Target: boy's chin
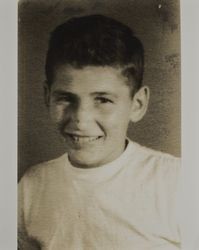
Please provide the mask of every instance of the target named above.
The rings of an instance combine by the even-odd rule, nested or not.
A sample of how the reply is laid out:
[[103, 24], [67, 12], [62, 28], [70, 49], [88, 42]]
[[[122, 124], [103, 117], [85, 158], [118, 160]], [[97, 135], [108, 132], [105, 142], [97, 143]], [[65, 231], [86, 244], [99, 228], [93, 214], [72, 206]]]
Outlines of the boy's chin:
[[95, 155], [79, 153], [75, 152], [77, 153], [69, 153], [69, 159], [71, 163], [74, 167], [83, 168], [93, 168], [98, 167], [104, 164], [102, 162], [98, 157], [95, 157]]

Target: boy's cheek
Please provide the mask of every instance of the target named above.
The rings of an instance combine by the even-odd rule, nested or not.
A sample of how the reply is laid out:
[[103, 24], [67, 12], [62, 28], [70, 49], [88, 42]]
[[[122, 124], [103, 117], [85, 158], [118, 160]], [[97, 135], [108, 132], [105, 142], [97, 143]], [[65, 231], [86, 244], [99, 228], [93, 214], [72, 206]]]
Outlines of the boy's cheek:
[[128, 125], [130, 121], [130, 115], [125, 114], [125, 109], [124, 111], [118, 112], [113, 112], [109, 114], [104, 116], [104, 121], [109, 127], [113, 129], [116, 128], [116, 129], [119, 128], [126, 127], [126, 125]]
[[52, 105], [50, 108], [50, 115], [51, 119], [54, 123], [58, 123], [63, 120], [64, 112], [64, 110], [62, 106], [60, 105]]

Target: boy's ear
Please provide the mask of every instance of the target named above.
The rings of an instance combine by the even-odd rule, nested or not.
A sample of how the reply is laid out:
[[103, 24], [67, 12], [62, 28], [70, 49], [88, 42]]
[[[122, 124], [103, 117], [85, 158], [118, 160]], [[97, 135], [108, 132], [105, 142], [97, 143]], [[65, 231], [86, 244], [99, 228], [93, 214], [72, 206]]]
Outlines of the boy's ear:
[[132, 103], [131, 117], [130, 117], [132, 122], [134, 123], [140, 121], [142, 119], [146, 112], [148, 107], [149, 99], [150, 95], [150, 91], [148, 87], [147, 86], [143, 86], [135, 93], [133, 98]]
[[44, 100], [47, 107], [49, 107], [50, 103], [50, 89], [46, 81], [45, 81], [43, 85], [44, 91]]

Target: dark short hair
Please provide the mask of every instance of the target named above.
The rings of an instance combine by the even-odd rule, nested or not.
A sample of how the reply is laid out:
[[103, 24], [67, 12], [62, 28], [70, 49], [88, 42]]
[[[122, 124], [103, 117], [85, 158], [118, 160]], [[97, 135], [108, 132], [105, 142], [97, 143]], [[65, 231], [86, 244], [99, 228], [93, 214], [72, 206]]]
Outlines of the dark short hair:
[[67, 64], [76, 68], [81, 68], [87, 66], [106, 66], [121, 67], [122, 73], [130, 79], [134, 88], [139, 89], [142, 83], [144, 66], [144, 50], [142, 44], [138, 38], [134, 36], [133, 31], [127, 26], [109, 17], [106, 17], [102, 15], [91, 15], [89, 16], [75, 17], [60, 25], [51, 33], [46, 61], [46, 73], [47, 83], [51, 86], [56, 68], [58, 65]]

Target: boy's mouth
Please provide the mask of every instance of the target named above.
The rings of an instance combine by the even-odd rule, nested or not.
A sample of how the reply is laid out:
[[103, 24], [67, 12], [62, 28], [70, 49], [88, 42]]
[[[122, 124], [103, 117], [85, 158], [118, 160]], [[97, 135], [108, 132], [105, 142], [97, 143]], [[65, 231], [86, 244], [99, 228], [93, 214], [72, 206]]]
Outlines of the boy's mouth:
[[67, 134], [73, 142], [78, 143], [82, 143], [82, 144], [84, 143], [93, 142], [103, 137], [104, 136], [87, 136], [72, 134], [67, 133]]

